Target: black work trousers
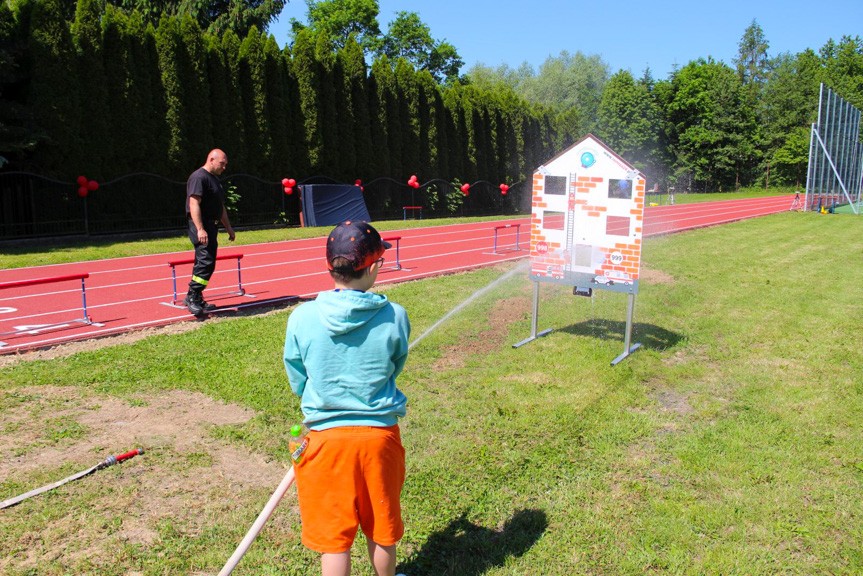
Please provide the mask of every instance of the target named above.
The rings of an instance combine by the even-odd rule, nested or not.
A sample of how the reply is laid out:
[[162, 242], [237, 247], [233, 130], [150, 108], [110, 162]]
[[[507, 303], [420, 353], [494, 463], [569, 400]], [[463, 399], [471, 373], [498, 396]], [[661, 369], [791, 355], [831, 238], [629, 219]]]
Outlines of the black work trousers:
[[218, 244], [217, 236], [218, 232], [217, 224], [211, 220], [204, 220], [204, 228], [208, 235], [208, 241], [205, 245], [198, 241], [197, 229], [193, 220], [188, 217], [188, 229], [189, 237], [195, 249], [195, 261], [192, 272], [192, 277], [189, 283], [189, 294], [200, 294], [207, 286], [215, 269]]

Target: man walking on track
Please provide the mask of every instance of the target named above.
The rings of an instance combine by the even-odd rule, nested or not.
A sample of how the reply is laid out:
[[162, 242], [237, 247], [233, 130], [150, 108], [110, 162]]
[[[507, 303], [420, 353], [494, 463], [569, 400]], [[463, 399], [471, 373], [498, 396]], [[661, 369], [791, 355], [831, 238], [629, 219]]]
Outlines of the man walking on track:
[[183, 302], [191, 314], [198, 316], [215, 307], [205, 302], [202, 295], [215, 269], [218, 244], [217, 238], [219, 221], [223, 224], [231, 242], [235, 239], [235, 232], [231, 225], [224, 202], [224, 189], [218, 177], [225, 170], [227, 163], [227, 156], [222, 150], [214, 149], [208, 155], [205, 164], [190, 175], [187, 182], [186, 210], [189, 237], [195, 249], [195, 260], [188, 292]]

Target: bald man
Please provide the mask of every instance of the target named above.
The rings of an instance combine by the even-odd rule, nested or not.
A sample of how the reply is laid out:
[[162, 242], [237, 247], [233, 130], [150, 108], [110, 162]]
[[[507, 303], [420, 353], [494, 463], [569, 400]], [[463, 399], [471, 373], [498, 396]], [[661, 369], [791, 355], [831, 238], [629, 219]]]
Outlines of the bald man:
[[208, 155], [205, 164], [190, 175], [187, 182], [186, 210], [189, 237], [195, 249], [195, 261], [187, 295], [183, 302], [192, 315], [199, 316], [215, 307], [204, 301], [202, 294], [208, 283], [215, 269], [218, 244], [217, 240], [218, 222], [222, 223], [229, 236], [230, 241], [235, 240], [235, 232], [231, 225], [224, 202], [224, 189], [218, 177], [223, 173], [227, 165], [227, 156], [222, 150], [214, 149]]

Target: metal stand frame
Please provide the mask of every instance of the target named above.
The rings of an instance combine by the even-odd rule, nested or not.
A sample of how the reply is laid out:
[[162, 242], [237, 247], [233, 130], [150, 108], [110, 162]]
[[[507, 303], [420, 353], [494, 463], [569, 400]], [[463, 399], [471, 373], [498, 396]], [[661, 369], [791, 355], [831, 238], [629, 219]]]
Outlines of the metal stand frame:
[[641, 346], [640, 342], [630, 346], [633, 320], [633, 314], [635, 302], [635, 294], [629, 294], [627, 317], [624, 338], [624, 352], [613, 360], [611, 361], [611, 365], [615, 366], [631, 354]]
[[[633, 315], [635, 303], [635, 294], [628, 294], [628, 305], [626, 325], [624, 337], [624, 352], [613, 360], [610, 365], [615, 366], [634, 352], [641, 347], [641, 343], [631, 344], [631, 338], [633, 322]], [[531, 336], [523, 340], [512, 345], [513, 348], [518, 348], [541, 337], [545, 336], [552, 332], [552, 329], [546, 329], [538, 333], [537, 331], [539, 304], [539, 286], [540, 282], [534, 281], [533, 306], [533, 313], [531, 325]]]
[[534, 284], [533, 307], [533, 313], [531, 327], [531, 337], [530, 337], [515, 344], [511, 347], [518, 348], [540, 337], [542, 337], [552, 332], [552, 329], [547, 329], [537, 333], [537, 327], [539, 304], [539, 282], [535, 280]]

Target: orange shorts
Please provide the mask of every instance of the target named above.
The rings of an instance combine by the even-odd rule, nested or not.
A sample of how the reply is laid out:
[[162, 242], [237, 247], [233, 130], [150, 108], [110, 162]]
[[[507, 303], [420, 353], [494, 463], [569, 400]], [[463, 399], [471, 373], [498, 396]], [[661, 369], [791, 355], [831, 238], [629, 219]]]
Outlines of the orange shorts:
[[385, 427], [364, 426], [340, 427], [309, 433], [309, 444], [299, 464], [295, 464], [296, 481], [302, 525], [302, 543], [312, 550], [323, 553], [340, 553], [351, 549], [359, 525], [368, 539], [382, 546], [395, 545], [404, 534], [404, 525], [401, 517], [400, 496], [405, 477], [405, 452], [401, 443], [399, 426]]

